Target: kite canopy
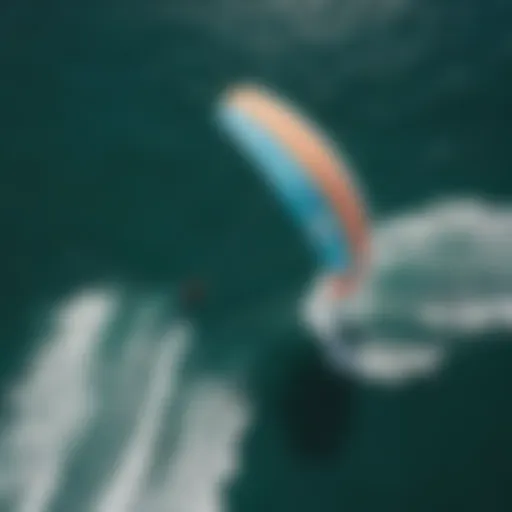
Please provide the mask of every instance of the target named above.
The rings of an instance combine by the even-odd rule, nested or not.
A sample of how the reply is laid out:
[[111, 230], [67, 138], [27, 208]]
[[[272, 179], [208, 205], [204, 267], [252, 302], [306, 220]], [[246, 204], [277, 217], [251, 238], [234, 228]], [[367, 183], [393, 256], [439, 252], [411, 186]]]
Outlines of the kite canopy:
[[348, 170], [339, 153], [323, 134], [290, 105], [263, 88], [251, 86], [241, 86], [228, 91], [220, 101], [218, 115], [220, 125], [254, 164], [262, 177], [281, 200], [304, 234], [309, 246], [315, 251], [320, 270], [332, 278], [339, 293], [343, 293], [359, 279], [366, 260], [367, 246], [367, 228], [363, 207]]

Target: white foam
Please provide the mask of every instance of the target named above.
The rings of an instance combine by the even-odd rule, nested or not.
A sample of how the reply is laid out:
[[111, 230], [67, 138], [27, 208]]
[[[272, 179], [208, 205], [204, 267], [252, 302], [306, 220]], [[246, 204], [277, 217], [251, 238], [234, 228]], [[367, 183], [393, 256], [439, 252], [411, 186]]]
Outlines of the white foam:
[[217, 381], [207, 380], [198, 383], [191, 392], [181, 429], [181, 436], [177, 450], [171, 461], [166, 475], [159, 487], [153, 489], [148, 501], [139, 512], [164, 512], [170, 510], [174, 512], [219, 512], [223, 511], [222, 500], [222, 493], [224, 486], [237, 469], [240, 438], [249, 420], [249, 411], [239, 394], [225, 383]]
[[419, 311], [419, 320], [425, 325], [445, 331], [464, 333], [480, 333], [494, 329], [501, 330], [512, 330], [512, 296], [508, 297], [474, 298], [469, 298], [452, 303], [440, 301], [427, 304]]
[[138, 413], [138, 424], [128, 444], [125, 448], [114, 475], [99, 499], [96, 508], [97, 512], [128, 512], [134, 510], [138, 501], [143, 493], [148, 471], [151, 465], [153, 458], [159, 431], [162, 427], [162, 421], [166, 403], [173, 399], [181, 365], [189, 338], [187, 330], [177, 329], [171, 331], [161, 347], [154, 352], [154, 358], [152, 374], [148, 387], [145, 404]]
[[14, 413], [11, 424], [0, 441], [0, 486], [2, 497], [9, 500], [16, 512], [46, 512], [61, 483], [69, 456], [92, 420], [95, 410], [94, 379], [96, 352], [103, 328], [110, 317], [116, 304], [116, 298], [107, 292], [90, 291], [80, 294], [58, 310], [56, 316], [56, 328], [41, 345], [40, 351], [33, 359], [23, 379], [13, 393], [12, 398]]
[[479, 330], [498, 327], [510, 328], [512, 324], [512, 210], [506, 206], [501, 207], [476, 199], [463, 199], [441, 202], [436, 205], [381, 223], [375, 234], [375, 256], [373, 277], [363, 295], [370, 315], [398, 315], [407, 316], [418, 323], [418, 329], [433, 326], [462, 331]]
[[[171, 509], [175, 512], [214, 512], [222, 509], [221, 491], [226, 478], [236, 470], [237, 440], [247, 420], [247, 411], [238, 394], [226, 384], [215, 380], [190, 383], [181, 379], [191, 344], [191, 327], [187, 324], [176, 324], [163, 336], [153, 329], [159, 308], [146, 298], [132, 311], [131, 326], [124, 339], [111, 340], [113, 353], [101, 347], [109, 340], [104, 328], [113, 326], [114, 312], [122, 303], [119, 297], [105, 292], [84, 292], [56, 311], [56, 329], [44, 340], [12, 395], [14, 414], [11, 422], [0, 438], [0, 500], [14, 512], [52, 512], [54, 503], [60, 507], [70, 500], [84, 498], [77, 505], [78, 509], [93, 512], [163, 512]], [[152, 474], [160, 443], [175, 427], [180, 429], [174, 454], [170, 451], [168, 464], [157, 474]], [[76, 482], [77, 473], [69, 470], [71, 464], [81, 466], [80, 475], [98, 472], [98, 481]], [[119, 430], [121, 443], [103, 450], [104, 436]], [[186, 411], [182, 419], [175, 415], [174, 427], [166, 422], [176, 409], [178, 394]], [[86, 448], [96, 455], [89, 459], [78, 447]], [[66, 484], [79, 494], [70, 496]]]
[[441, 369], [445, 359], [444, 352], [441, 347], [424, 344], [412, 344], [405, 345], [393, 340], [378, 340], [380, 341], [367, 343], [362, 346], [359, 359], [360, 374], [366, 381], [380, 384], [396, 386], [404, 384], [411, 380], [421, 377], [431, 377]]
[[[416, 376], [433, 374], [440, 369], [455, 340], [468, 339], [481, 342], [491, 338], [480, 335], [490, 330], [511, 330], [512, 323], [512, 209], [507, 206], [499, 206], [476, 199], [456, 199], [443, 201], [379, 222], [373, 234], [373, 260], [369, 278], [357, 296], [343, 303], [342, 318], [354, 320], [367, 330], [369, 338], [354, 347], [360, 369], [366, 378], [386, 382], [404, 382]], [[320, 323], [324, 321], [325, 314], [315, 318]]]

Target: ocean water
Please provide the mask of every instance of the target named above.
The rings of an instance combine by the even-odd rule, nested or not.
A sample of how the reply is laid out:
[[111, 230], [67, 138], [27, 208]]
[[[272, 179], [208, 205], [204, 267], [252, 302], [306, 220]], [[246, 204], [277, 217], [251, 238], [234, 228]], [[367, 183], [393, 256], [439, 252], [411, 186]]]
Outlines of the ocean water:
[[[0, 330], [2, 357], [0, 361], [0, 510], [8, 512], [208, 512], [311, 511], [508, 511], [511, 507], [512, 416], [509, 405], [512, 313], [512, 223], [509, 136], [511, 125], [512, 8], [503, 1], [280, 1], [98, 2], [6, 2], [0, 8], [0, 135], [0, 212], [2, 223]], [[415, 347], [424, 374], [394, 387], [352, 383], [328, 369], [314, 343], [300, 328], [296, 309], [315, 266], [299, 234], [245, 162], [216, 134], [211, 117], [212, 103], [226, 85], [249, 78], [279, 89], [313, 115], [348, 152], [365, 190], [372, 216], [373, 268], [367, 284], [350, 304], [351, 315], [366, 327], [376, 347], [388, 347], [387, 358], [377, 360], [392, 372], [403, 347]], [[176, 308], [176, 289], [190, 277], [202, 279], [210, 291], [204, 307], [185, 319]]]

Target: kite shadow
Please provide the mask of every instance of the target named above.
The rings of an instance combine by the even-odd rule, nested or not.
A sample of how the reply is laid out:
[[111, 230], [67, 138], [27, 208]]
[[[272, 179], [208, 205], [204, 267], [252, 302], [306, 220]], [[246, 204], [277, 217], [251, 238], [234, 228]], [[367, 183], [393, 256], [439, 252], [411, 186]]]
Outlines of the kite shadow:
[[351, 418], [353, 407], [353, 396], [354, 384], [344, 376], [334, 372], [316, 350], [311, 349], [300, 355], [296, 366], [291, 373], [281, 398], [281, 421], [289, 447], [294, 457], [306, 461], [327, 462], [332, 459], [338, 460], [341, 455], [350, 431]]

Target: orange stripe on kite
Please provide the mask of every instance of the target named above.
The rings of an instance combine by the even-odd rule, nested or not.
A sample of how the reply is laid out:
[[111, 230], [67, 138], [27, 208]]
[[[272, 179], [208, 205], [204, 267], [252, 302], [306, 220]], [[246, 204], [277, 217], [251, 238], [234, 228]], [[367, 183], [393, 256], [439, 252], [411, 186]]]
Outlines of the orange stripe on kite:
[[[237, 88], [227, 94], [227, 102], [249, 115], [274, 134], [309, 174], [331, 203], [342, 224], [347, 230], [347, 235], [351, 244], [355, 248], [356, 274], [351, 277], [358, 277], [366, 260], [368, 247], [367, 222], [359, 196], [352, 183], [346, 166], [341, 157], [315, 128], [291, 107], [274, 98], [271, 93], [250, 86]], [[348, 284], [345, 278], [341, 280], [334, 278], [333, 283], [338, 293], [345, 293]]]

